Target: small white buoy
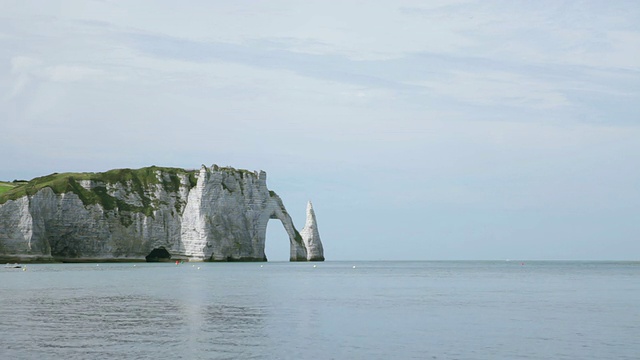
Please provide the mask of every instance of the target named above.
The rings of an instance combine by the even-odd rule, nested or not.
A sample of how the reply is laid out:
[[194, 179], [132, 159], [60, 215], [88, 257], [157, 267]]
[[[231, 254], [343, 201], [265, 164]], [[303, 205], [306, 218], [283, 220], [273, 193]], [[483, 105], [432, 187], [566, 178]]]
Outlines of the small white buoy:
[[313, 268], [316, 268], [316, 265], [313, 265]]
[[261, 268], [263, 268], [263, 265], [260, 265]]
[[199, 270], [200, 270], [200, 267], [196, 268]]
[[132, 265], [135, 267], [136, 267], [136, 264]]
[[96, 264], [96, 266], [99, 266], [99, 264]]
[[357, 268], [355, 267], [357, 266], [353, 266], [353, 269]]

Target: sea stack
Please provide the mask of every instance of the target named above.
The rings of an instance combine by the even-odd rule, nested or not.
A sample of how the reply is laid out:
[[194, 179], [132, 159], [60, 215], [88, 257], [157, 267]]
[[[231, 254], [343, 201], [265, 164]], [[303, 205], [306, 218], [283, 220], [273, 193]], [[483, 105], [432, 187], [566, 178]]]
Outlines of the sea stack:
[[323, 248], [320, 238], [315, 213], [311, 201], [309, 201], [307, 205], [306, 220], [305, 226], [300, 232], [307, 251], [307, 261], [324, 261]]

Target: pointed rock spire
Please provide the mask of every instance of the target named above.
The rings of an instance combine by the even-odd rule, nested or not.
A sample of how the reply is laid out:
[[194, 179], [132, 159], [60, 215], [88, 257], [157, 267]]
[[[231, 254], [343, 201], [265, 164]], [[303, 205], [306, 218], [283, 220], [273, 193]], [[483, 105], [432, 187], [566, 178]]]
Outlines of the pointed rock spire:
[[304, 227], [300, 233], [307, 249], [307, 261], [324, 261], [323, 249], [319, 234], [314, 209], [310, 200], [307, 205], [306, 222]]

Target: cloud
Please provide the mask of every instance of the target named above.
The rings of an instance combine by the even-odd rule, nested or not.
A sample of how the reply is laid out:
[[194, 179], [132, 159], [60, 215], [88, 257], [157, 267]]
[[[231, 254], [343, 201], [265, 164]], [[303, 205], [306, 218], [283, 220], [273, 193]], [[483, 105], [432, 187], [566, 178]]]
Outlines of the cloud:
[[39, 60], [26, 56], [16, 56], [11, 59], [11, 72], [15, 74], [20, 74], [27, 73], [40, 66], [43, 63]]
[[435, 92], [461, 101], [484, 106], [493, 106], [544, 109], [551, 109], [566, 106], [570, 103], [557, 84], [550, 83], [521, 74], [495, 71], [462, 71], [454, 70], [447, 79], [421, 82], [417, 84], [428, 88]]
[[540, 1], [529, 3], [519, 3], [508, 1], [468, 1], [468, 2], [428, 8], [424, 6], [404, 8], [401, 10], [409, 17], [420, 18], [427, 22], [440, 25], [448, 31], [466, 39], [467, 45], [454, 50], [454, 54], [468, 53], [480, 58], [517, 62], [533, 65], [560, 65], [617, 69], [638, 69], [640, 65], [630, 55], [637, 54], [638, 38], [640, 29], [634, 20], [640, 12], [633, 2], [621, 2], [614, 4], [606, 4], [593, 1], [574, 2]]
[[25, 90], [31, 81], [34, 74], [33, 73], [41, 64], [40, 60], [25, 56], [15, 56], [10, 59], [11, 68], [10, 75], [10, 81], [12, 84], [7, 94], [3, 97], [5, 101], [7, 101], [17, 96]]
[[[66, 64], [52, 65], [48, 65], [42, 60], [27, 56], [16, 56], [11, 59], [11, 71], [9, 80], [12, 84], [9, 91], [4, 97], [4, 101], [15, 101], [15, 98], [22, 95], [29, 88], [35, 89], [30, 93], [42, 95], [42, 91], [38, 90], [44, 82], [65, 83], [93, 80], [106, 80], [106, 72], [101, 69], [92, 68], [87, 66]], [[46, 101], [48, 104], [45, 108], [50, 107], [56, 100]], [[38, 101], [37, 98], [32, 101], [32, 105], [37, 105]]]
[[53, 66], [44, 69], [44, 73], [50, 81], [59, 82], [73, 82], [102, 77], [105, 73], [104, 70], [83, 66], [73, 65], [59, 65]]

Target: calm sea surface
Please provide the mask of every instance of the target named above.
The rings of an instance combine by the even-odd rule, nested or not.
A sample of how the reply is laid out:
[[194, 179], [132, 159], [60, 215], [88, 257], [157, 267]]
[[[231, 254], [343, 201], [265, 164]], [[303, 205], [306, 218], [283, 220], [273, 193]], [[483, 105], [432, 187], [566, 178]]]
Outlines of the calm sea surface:
[[640, 262], [464, 262], [194, 263], [176, 264], [50, 264], [28, 265], [28, 270], [0, 268], [0, 359], [408, 359], [640, 359]]

